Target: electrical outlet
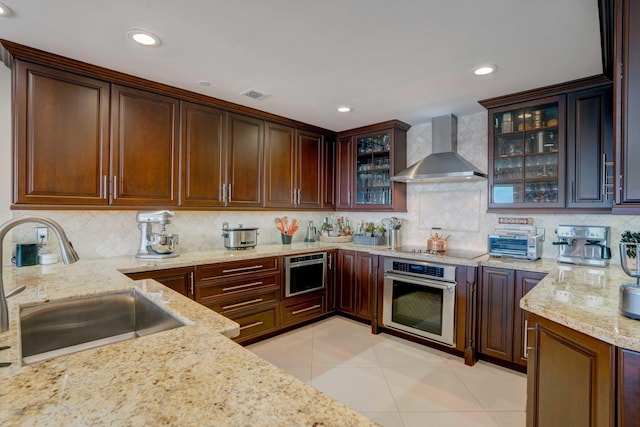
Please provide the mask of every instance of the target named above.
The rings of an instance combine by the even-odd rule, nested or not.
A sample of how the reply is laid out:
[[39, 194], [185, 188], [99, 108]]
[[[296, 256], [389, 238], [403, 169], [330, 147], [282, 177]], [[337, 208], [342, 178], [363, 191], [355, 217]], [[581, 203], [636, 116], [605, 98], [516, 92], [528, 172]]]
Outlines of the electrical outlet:
[[48, 241], [49, 233], [48, 227], [36, 227], [36, 241], [38, 245], [46, 245]]

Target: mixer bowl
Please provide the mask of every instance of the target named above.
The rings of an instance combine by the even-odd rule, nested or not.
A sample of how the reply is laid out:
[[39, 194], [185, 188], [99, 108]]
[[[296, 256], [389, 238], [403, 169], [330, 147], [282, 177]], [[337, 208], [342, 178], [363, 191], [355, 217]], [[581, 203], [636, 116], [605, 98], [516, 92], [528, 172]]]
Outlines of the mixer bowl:
[[174, 252], [177, 248], [179, 239], [177, 234], [159, 233], [153, 233], [151, 236], [149, 245], [150, 249], [159, 254], [169, 254]]

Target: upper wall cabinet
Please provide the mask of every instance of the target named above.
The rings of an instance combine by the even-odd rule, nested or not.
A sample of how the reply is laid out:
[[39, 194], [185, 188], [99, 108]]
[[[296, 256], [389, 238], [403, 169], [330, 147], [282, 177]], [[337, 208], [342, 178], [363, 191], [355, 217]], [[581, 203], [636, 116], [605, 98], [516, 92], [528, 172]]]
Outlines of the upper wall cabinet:
[[261, 207], [263, 203], [262, 188], [264, 143], [264, 121], [239, 114], [230, 114], [229, 121], [229, 133], [226, 160], [227, 167], [226, 190], [224, 196], [227, 206], [233, 207], [254, 208]]
[[616, 69], [614, 75], [616, 121], [615, 125], [616, 165], [616, 182], [614, 194], [616, 199], [616, 205], [613, 212], [627, 214], [640, 214], [640, 146], [640, 28], [637, 23], [640, 19], [640, 0], [620, 0], [615, 2], [615, 65]]
[[113, 185], [111, 199], [112, 205], [137, 206], [178, 206], [178, 157], [180, 120], [179, 113], [179, 100], [169, 97], [149, 92], [112, 84], [111, 109], [112, 162], [112, 175]]
[[218, 109], [188, 102], [183, 102], [181, 110], [182, 119], [181, 156], [181, 189], [180, 206], [209, 207], [215, 207], [224, 206], [225, 182], [225, 152], [227, 113]]
[[109, 147], [109, 83], [17, 60], [14, 63], [14, 120], [15, 161], [13, 202], [17, 204], [69, 204], [108, 205]]
[[339, 133], [338, 142], [338, 155], [340, 159], [336, 182], [337, 202], [337, 209], [346, 209], [384, 211], [406, 211], [406, 184], [390, 181], [394, 173], [406, 168], [406, 133], [410, 126], [399, 121], [391, 121]]
[[611, 84], [601, 76], [479, 102], [489, 109], [489, 211], [499, 211], [505, 209], [560, 211], [568, 209], [590, 212], [609, 212], [612, 205], [611, 191], [613, 170]]

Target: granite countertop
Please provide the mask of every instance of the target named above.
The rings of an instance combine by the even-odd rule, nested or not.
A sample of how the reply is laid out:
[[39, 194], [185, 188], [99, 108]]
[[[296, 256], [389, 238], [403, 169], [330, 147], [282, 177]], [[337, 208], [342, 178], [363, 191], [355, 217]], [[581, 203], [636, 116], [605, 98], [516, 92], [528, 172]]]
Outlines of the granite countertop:
[[[0, 346], [9, 345], [11, 349], [0, 352], [0, 362], [13, 362], [10, 367], [0, 368], [0, 425], [266, 425], [334, 425], [345, 426], [376, 425], [366, 418], [267, 362], [229, 339], [239, 333], [238, 324], [152, 280], [133, 281], [121, 273], [174, 267], [315, 250], [325, 247], [318, 244], [288, 246], [274, 245], [243, 252], [216, 251], [184, 254], [177, 258], [145, 262], [131, 257], [83, 260], [71, 265], [58, 264], [42, 266], [4, 268], [5, 289], [9, 291], [21, 285], [27, 285], [26, 291], [9, 299], [10, 329], [0, 335]], [[70, 355], [31, 365], [21, 366], [18, 314], [21, 305], [128, 289], [134, 287], [185, 322], [183, 327]]]

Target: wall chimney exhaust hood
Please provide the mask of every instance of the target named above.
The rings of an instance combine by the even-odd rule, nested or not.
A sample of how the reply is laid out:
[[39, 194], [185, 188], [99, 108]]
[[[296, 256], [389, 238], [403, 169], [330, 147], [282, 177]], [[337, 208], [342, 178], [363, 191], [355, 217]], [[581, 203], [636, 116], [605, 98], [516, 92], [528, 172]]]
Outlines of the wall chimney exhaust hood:
[[394, 175], [390, 180], [401, 182], [445, 182], [476, 181], [486, 178], [487, 174], [483, 173], [472, 164], [457, 154], [457, 117], [450, 114], [432, 118], [432, 154], [415, 163], [406, 169]]

